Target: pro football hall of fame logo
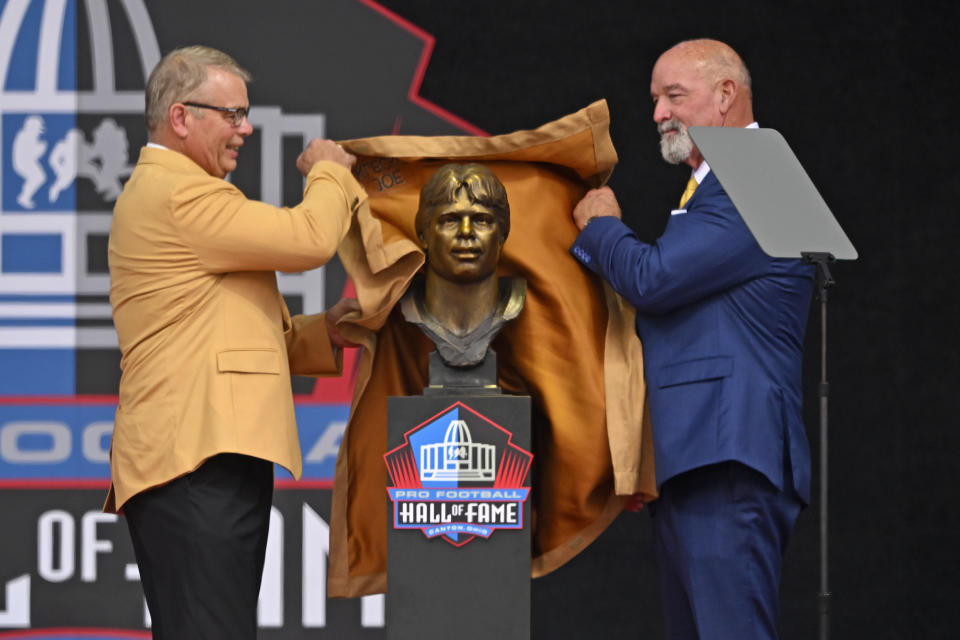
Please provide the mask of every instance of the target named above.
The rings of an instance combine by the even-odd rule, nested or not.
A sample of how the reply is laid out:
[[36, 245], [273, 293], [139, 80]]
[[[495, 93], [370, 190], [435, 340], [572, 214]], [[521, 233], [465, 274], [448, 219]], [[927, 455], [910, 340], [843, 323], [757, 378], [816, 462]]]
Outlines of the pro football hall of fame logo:
[[384, 455], [391, 484], [387, 490], [393, 505], [393, 528], [398, 529], [420, 529], [429, 538], [441, 537], [455, 546], [461, 547], [478, 536], [487, 538], [497, 529], [520, 529], [524, 527], [523, 504], [531, 490], [525, 484], [534, 455], [512, 443], [512, 433], [461, 402], [457, 402], [404, 434], [403, 444]]

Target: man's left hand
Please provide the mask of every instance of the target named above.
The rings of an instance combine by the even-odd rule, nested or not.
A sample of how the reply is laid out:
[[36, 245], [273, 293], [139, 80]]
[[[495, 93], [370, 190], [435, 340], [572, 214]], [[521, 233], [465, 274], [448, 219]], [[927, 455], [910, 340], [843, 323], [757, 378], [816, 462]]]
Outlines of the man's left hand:
[[605, 186], [587, 192], [573, 210], [573, 217], [578, 229], [582, 230], [590, 219], [601, 216], [611, 216], [620, 219], [621, 215], [621, 210], [613, 191], [609, 187]]
[[630, 496], [623, 507], [624, 510], [632, 512], [637, 512], [643, 509], [645, 502], [642, 494], [638, 492]]
[[358, 347], [359, 345], [348, 340], [342, 335], [336, 325], [341, 318], [348, 313], [361, 311], [361, 308], [357, 300], [353, 298], [341, 298], [337, 303], [327, 310], [325, 317], [327, 327], [327, 331], [332, 345], [337, 348], [352, 347]]

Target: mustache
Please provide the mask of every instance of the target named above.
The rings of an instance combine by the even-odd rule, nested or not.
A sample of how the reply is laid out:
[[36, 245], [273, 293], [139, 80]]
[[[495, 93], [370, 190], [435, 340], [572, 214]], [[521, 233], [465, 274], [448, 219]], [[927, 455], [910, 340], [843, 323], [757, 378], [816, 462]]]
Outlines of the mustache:
[[673, 130], [682, 131], [686, 129], [678, 119], [675, 118], [661, 122], [658, 126], [658, 132], [662, 135], [670, 131], [675, 131]]

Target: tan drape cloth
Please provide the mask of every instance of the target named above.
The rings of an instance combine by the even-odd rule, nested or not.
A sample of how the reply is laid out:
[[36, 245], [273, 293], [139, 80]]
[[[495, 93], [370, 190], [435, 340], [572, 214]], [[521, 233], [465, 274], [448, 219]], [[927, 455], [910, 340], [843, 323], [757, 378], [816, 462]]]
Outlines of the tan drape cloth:
[[525, 308], [518, 318], [505, 326], [492, 345], [498, 356], [500, 384], [505, 392], [533, 396], [533, 519], [532, 576], [540, 576], [560, 566], [593, 541], [621, 510], [626, 494], [655, 494], [652, 448], [644, 419], [644, 392], [640, 344], [634, 333], [632, 309], [567, 253], [577, 234], [570, 211], [588, 188], [604, 182], [618, 160], [609, 135], [609, 113], [602, 100], [540, 128], [492, 137], [433, 137], [387, 136], [342, 142], [359, 159], [354, 172], [369, 194], [369, 206], [361, 206], [339, 254], [356, 287], [363, 314], [341, 324], [344, 333], [363, 345], [349, 425], [343, 437], [336, 466], [332, 511], [329, 590], [331, 596], [356, 596], [385, 591], [387, 506], [385, 464], [387, 395], [418, 395], [427, 384], [427, 358], [434, 345], [414, 326], [403, 321], [396, 304], [425, 260], [413, 228], [421, 185], [441, 165], [451, 161], [486, 163], [505, 185], [511, 209], [511, 228], [499, 266], [499, 275], [525, 277], [528, 289]]

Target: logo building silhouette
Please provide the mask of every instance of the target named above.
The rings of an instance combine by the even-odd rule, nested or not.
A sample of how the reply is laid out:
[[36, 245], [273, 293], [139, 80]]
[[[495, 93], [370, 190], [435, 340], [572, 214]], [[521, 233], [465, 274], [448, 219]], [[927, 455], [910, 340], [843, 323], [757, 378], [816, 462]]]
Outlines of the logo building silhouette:
[[451, 421], [445, 433], [443, 442], [425, 445], [420, 448], [420, 476], [423, 481], [445, 480], [462, 481], [493, 481], [496, 476], [495, 458], [496, 448], [494, 444], [474, 443], [470, 431], [465, 420], [458, 419]]

